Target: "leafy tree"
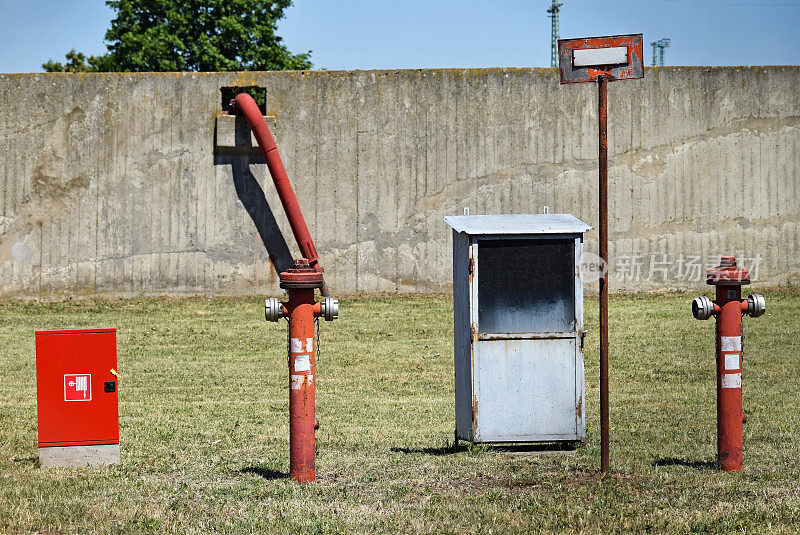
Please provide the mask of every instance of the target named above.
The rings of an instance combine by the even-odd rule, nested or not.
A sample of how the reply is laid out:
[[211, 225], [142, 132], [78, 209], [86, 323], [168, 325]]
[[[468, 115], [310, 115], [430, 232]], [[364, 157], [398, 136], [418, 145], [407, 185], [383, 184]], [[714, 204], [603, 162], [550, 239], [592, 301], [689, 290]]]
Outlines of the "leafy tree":
[[110, 0], [105, 3], [117, 13], [105, 37], [109, 52], [101, 56], [87, 56], [72, 49], [66, 56], [67, 62], [63, 64], [50, 60], [41, 66], [48, 72], [232, 71], [237, 70], [276, 70], [307, 69], [311, 67], [310, 51], [293, 55], [282, 42], [282, 38], [276, 35], [277, 23], [284, 15], [284, 10], [291, 5], [291, 0]]
[[91, 55], [87, 58], [84, 54], [71, 49], [65, 56], [67, 62], [63, 65], [59, 62], [55, 62], [51, 59], [42, 66], [46, 72], [97, 72], [114, 70], [109, 63], [110, 55], [98, 56]]

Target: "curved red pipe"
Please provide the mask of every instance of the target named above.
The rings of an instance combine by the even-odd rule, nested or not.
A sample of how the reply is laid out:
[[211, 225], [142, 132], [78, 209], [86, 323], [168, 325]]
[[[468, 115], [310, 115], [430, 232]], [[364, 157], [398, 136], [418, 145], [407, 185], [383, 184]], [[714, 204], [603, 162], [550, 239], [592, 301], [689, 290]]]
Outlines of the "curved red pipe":
[[245, 117], [265, 158], [269, 170], [288, 220], [302, 256], [308, 260], [311, 267], [319, 271], [324, 271], [319, 264], [319, 257], [294, 192], [272, 136], [257, 104], [249, 94], [241, 93], [235, 97], [235, 111]]

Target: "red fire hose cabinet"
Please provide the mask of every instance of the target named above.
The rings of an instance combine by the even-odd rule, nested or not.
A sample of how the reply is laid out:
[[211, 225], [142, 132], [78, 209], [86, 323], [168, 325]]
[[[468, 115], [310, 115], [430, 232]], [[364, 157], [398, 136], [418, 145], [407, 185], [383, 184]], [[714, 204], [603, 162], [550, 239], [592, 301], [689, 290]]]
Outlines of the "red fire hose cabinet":
[[86, 329], [82, 330], [36, 331], [36, 355], [39, 455], [41, 466], [95, 466], [120, 462], [116, 362], [116, 329]]

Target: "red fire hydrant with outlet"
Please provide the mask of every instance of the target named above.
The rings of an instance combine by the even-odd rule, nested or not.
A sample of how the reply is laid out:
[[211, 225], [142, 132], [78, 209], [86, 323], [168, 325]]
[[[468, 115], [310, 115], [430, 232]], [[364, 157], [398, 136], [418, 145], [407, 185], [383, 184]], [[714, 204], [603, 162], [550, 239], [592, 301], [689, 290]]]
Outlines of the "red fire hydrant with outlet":
[[319, 427], [315, 415], [315, 339], [314, 330], [316, 318], [323, 317], [327, 322], [338, 318], [338, 300], [326, 296], [320, 303], [315, 301], [315, 289], [323, 287], [322, 272], [312, 268], [308, 259], [302, 258], [296, 260], [292, 268], [280, 274], [280, 286], [288, 291], [288, 302], [282, 303], [276, 298], [268, 298], [265, 303], [265, 317], [267, 321], [277, 321], [282, 317], [287, 318], [289, 325], [289, 347], [288, 358], [290, 382], [290, 476], [298, 482], [313, 482], [315, 478], [315, 430]]
[[760, 317], [765, 311], [765, 298], [758, 294], [750, 294], [745, 301], [741, 299], [741, 286], [750, 284], [749, 270], [737, 266], [735, 256], [723, 256], [719, 266], [707, 270], [707, 284], [716, 286], [716, 300], [712, 302], [708, 297], [703, 296], [695, 298], [692, 305], [692, 311], [695, 319], [706, 320], [712, 316], [716, 317], [717, 398], [717, 452], [719, 469], [726, 471], [734, 471], [741, 470], [743, 465], [743, 424], [745, 420], [742, 405], [742, 315], [746, 314], [752, 317]]
[[[319, 257], [273, 138], [257, 104], [249, 94], [241, 93], [235, 99], [234, 111], [246, 118], [261, 150], [303, 258], [296, 259], [293, 267], [280, 274], [280, 287], [287, 290], [289, 299], [283, 304], [276, 298], [268, 298], [265, 303], [265, 320], [276, 322], [283, 316], [289, 322], [289, 339], [288, 358], [290, 382], [290, 476], [298, 482], [313, 482], [315, 478], [315, 431], [319, 426], [315, 416], [315, 342], [314, 329], [317, 318], [322, 317], [328, 322], [338, 318], [338, 301], [328, 296]], [[319, 289], [325, 298], [320, 302], [315, 301], [315, 289]]]

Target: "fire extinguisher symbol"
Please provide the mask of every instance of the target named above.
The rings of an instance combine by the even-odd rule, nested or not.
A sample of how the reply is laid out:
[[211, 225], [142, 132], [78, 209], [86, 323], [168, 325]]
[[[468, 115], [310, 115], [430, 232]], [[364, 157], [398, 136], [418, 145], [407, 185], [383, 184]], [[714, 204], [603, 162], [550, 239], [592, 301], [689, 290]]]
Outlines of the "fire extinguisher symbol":
[[91, 374], [64, 374], [64, 397], [65, 401], [91, 401], [92, 397], [91, 392]]

